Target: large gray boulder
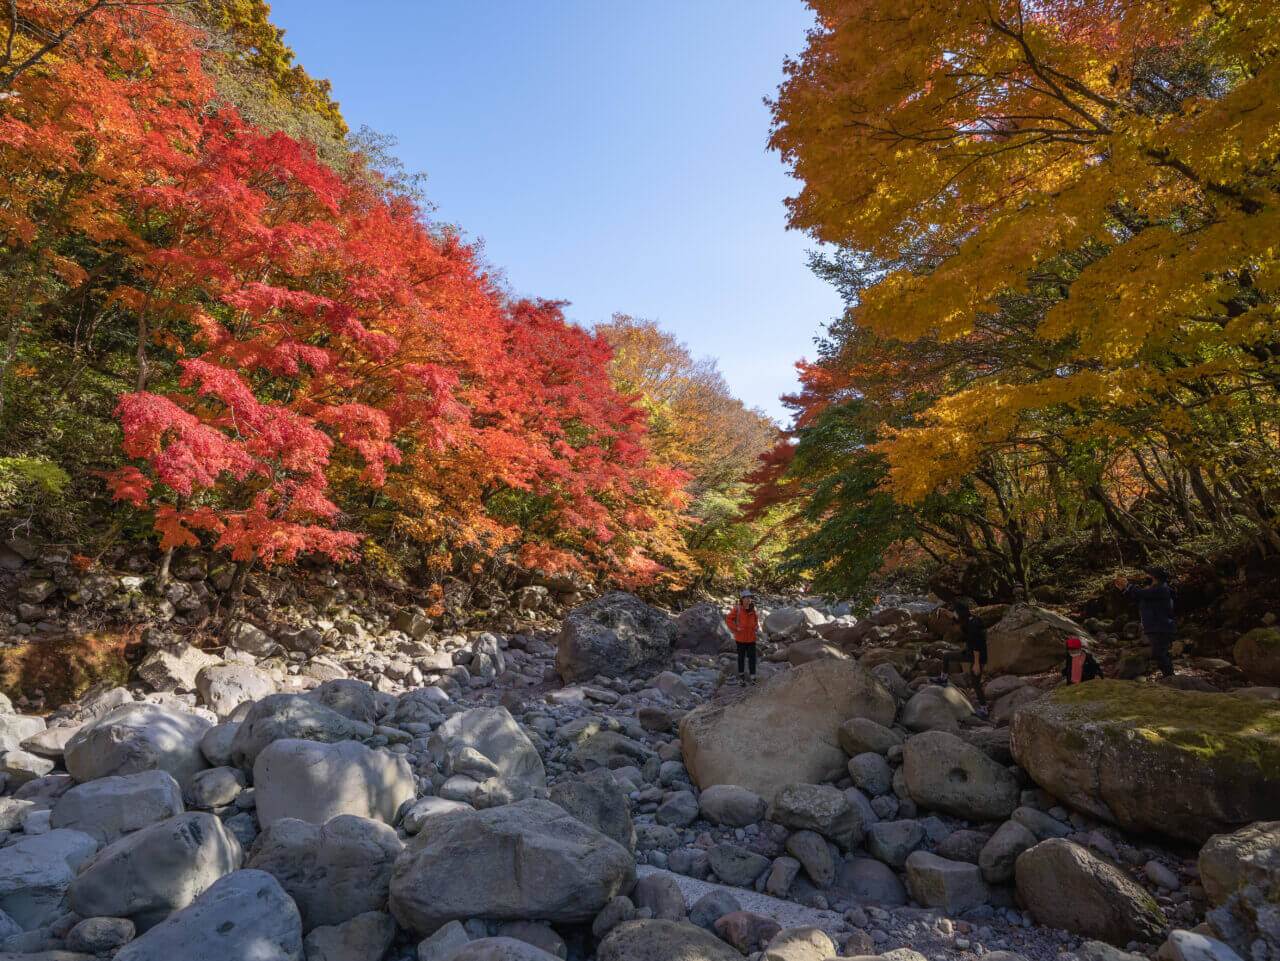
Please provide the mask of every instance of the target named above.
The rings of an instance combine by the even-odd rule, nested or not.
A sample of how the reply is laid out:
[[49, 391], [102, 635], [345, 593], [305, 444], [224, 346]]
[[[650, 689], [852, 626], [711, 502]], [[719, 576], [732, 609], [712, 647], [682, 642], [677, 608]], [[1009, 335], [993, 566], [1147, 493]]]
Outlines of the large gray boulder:
[[396, 926], [393, 918], [388, 914], [378, 911], [359, 915], [340, 925], [316, 927], [304, 938], [304, 948], [307, 961], [383, 961], [396, 937]]
[[[559, 957], [525, 941], [507, 937], [486, 937], [467, 942], [447, 954], [440, 957], [438, 961], [560, 961]], [[429, 961], [437, 961], [434, 957]]]
[[980, 750], [954, 735], [943, 731], [931, 731], [910, 737], [904, 745], [903, 772], [908, 792], [915, 802], [925, 808], [972, 820], [993, 821], [1007, 819], [1018, 804], [1019, 786], [1013, 774]]
[[275, 877], [298, 906], [305, 933], [319, 926], [336, 926], [364, 913], [381, 910], [385, 904], [395, 860], [404, 848], [394, 829], [381, 822], [345, 814], [321, 825], [288, 818], [271, 823], [255, 841], [246, 867], [265, 871]]
[[469, 748], [491, 762], [496, 772], [491, 775], [521, 782], [531, 787], [544, 787], [546, 778], [543, 762], [537, 750], [511, 714], [503, 707], [490, 708], [480, 707], [453, 715], [432, 732], [428, 745], [435, 762], [445, 776], [453, 775], [460, 754]]
[[550, 800], [583, 823], [603, 833], [631, 851], [636, 848], [636, 833], [630, 814], [630, 804], [627, 794], [608, 770], [598, 769], [574, 777], [560, 780], [550, 787]]
[[1093, 638], [1084, 628], [1069, 619], [1044, 608], [1025, 603], [1018, 603], [1011, 606], [1004, 617], [996, 624], [988, 629], [988, 644], [989, 658], [987, 670], [992, 673], [1034, 674], [1060, 667], [1063, 661], [1066, 639], [1078, 636], [1091, 645]]
[[768, 614], [764, 619], [761, 626], [771, 636], [775, 638], [795, 639], [820, 626], [825, 624], [830, 620], [826, 615], [811, 607], [802, 606], [780, 608]]
[[22, 838], [0, 849], [0, 909], [25, 930], [33, 930], [52, 921], [61, 911], [65, 892], [75, 877], [76, 871], [100, 846], [95, 839], [79, 831], [64, 829]]
[[46, 729], [46, 723], [43, 717], [5, 713], [0, 715], [0, 753], [18, 749], [23, 741], [38, 734]]
[[276, 683], [269, 673], [250, 665], [236, 663], [228, 664], [219, 663], [205, 667], [196, 676], [196, 687], [205, 705], [221, 718], [228, 718], [242, 703], [259, 700], [275, 693]]
[[243, 858], [240, 844], [216, 816], [208, 813], [186, 813], [131, 833], [108, 846], [83, 865], [67, 891], [67, 905], [82, 916], [128, 917], [140, 930], [147, 930], [176, 910], [185, 907], [221, 877], [239, 869]]
[[715, 824], [733, 827], [742, 827], [759, 822], [764, 818], [768, 805], [765, 799], [744, 788], [733, 785], [713, 785], [701, 792], [699, 799], [700, 812], [703, 818]]
[[1229, 944], [1244, 957], [1250, 956], [1254, 942], [1260, 939], [1267, 945], [1273, 958], [1280, 956], [1280, 924], [1276, 923], [1277, 912], [1276, 905], [1280, 903], [1280, 821], [1259, 822], [1232, 833], [1213, 836], [1201, 849], [1198, 862], [1201, 882], [1212, 907], [1205, 918], [1219, 938]]
[[892, 724], [897, 709], [893, 696], [858, 662], [826, 659], [815, 661], [775, 675], [720, 702], [699, 707], [684, 717], [680, 725], [680, 741], [685, 765], [694, 784], [703, 790], [716, 784], [736, 784], [770, 800], [782, 786], [793, 783], [823, 783], [843, 776], [847, 759], [839, 740], [839, 727], [851, 717], [866, 717], [884, 726]]
[[925, 907], [942, 909], [949, 914], [960, 913], [986, 903], [989, 896], [979, 867], [974, 864], [950, 860], [926, 851], [915, 851], [907, 857], [905, 863], [908, 885], [915, 900]]
[[555, 923], [580, 923], [590, 921], [612, 897], [629, 892], [636, 881], [633, 855], [622, 845], [576, 820], [552, 802], [533, 799], [476, 812], [461, 811], [428, 820], [397, 861], [390, 885], [390, 908], [400, 925], [423, 937], [450, 921], [473, 918], [494, 921], [539, 919]]
[[113, 961], [285, 961], [304, 961], [301, 925], [297, 908], [275, 879], [265, 872], [246, 870], [227, 875], [207, 889], [199, 898], [120, 950]]
[[681, 612], [675, 619], [675, 649], [711, 655], [733, 648], [734, 639], [726, 624], [724, 615], [717, 605], [707, 602], [700, 602]]
[[1064, 839], [1049, 839], [1019, 855], [1015, 867], [1015, 881], [1020, 899], [1037, 922], [1122, 947], [1131, 941], [1157, 942], [1163, 932], [1166, 921], [1158, 905], [1150, 895], [1116, 867], [1098, 858], [1082, 847]]
[[304, 696], [354, 721], [376, 725], [379, 715], [377, 698], [373, 689], [368, 683], [351, 678], [339, 678], [324, 682]]
[[259, 825], [266, 827], [283, 818], [293, 818], [321, 825], [340, 815], [347, 814], [392, 823], [401, 805], [415, 796], [416, 786], [411, 767], [405, 757], [369, 748], [355, 741], [341, 741], [334, 743], [288, 739], [271, 742], [258, 756], [252, 769]]
[[789, 784], [777, 792], [767, 814], [768, 819], [792, 830], [814, 831], [848, 851], [861, 844], [867, 827], [862, 809], [851, 803], [845, 793], [829, 785], [811, 784]]
[[259, 754], [272, 742], [286, 739], [333, 743], [350, 740], [361, 740], [372, 735], [373, 729], [371, 725], [356, 721], [302, 696], [289, 694], [273, 694], [258, 701], [245, 717], [236, 732], [231, 745], [231, 762], [247, 773], [251, 771]]
[[1280, 818], [1280, 703], [1114, 680], [1099, 680], [1066, 688], [1021, 707], [1013, 716], [1010, 745], [1015, 759], [1042, 788], [1072, 807], [1132, 831], [1161, 833], [1202, 844], [1214, 833], [1228, 833], [1253, 822]]
[[68, 828], [85, 832], [106, 845], [127, 834], [184, 812], [182, 790], [168, 771], [152, 770], [129, 775], [107, 777], [81, 784], [69, 790], [54, 802], [50, 822], [53, 828]]
[[626, 921], [614, 927], [600, 944], [597, 953], [598, 961], [741, 961], [742, 955], [717, 936], [692, 923], [661, 920]]
[[196, 688], [196, 678], [201, 669], [220, 662], [217, 658], [186, 643], [179, 643], [168, 647], [154, 650], [141, 662], [136, 670], [137, 677], [156, 691], [169, 692], [178, 690], [191, 691]]
[[81, 727], [65, 746], [64, 759], [67, 770], [77, 781], [84, 782], [115, 775], [126, 775], [148, 770], [165, 770], [185, 789], [193, 774], [207, 766], [199, 742], [212, 725], [203, 717], [174, 709], [146, 703], [128, 703], [112, 709], [96, 721]]
[[592, 679], [596, 675], [616, 677], [638, 669], [658, 667], [668, 662], [675, 639], [675, 625], [666, 614], [628, 593], [613, 590], [572, 610], [564, 620], [559, 638], [555, 664], [558, 673], [566, 684]]

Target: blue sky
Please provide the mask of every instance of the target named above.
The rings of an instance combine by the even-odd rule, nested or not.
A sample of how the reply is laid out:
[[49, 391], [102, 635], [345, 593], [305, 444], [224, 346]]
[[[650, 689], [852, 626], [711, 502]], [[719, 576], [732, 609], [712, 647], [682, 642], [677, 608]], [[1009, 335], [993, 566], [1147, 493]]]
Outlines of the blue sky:
[[569, 300], [569, 319], [587, 326], [618, 312], [656, 319], [698, 354], [716, 357], [735, 394], [781, 418], [777, 397], [795, 386], [793, 362], [813, 354], [812, 338], [841, 309], [836, 292], [810, 274], [804, 262], [809, 240], [785, 228], [784, 198], [795, 191], [777, 155], [765, 151], [770, 116], [763, 102], [781, 80], [783, 58], [800, 52], [811, 18], [801, 0], [365, 0], [272, 0], [273, 18], [310, 74], [329, 78], [351, 128], [366, 125], [400, 139], [396, 150], [410, 170], [424, 171], [436, 215], [484, 242], [488, 260], [502, 269], [514, 294]]

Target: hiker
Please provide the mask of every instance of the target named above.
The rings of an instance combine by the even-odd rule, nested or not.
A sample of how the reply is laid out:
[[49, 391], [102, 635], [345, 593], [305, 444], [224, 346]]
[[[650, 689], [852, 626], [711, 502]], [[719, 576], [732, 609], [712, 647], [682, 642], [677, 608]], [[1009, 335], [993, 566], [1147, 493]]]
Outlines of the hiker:
[[726, 617], [726, 622], [734, 636], [737, 651], [738, 679], [741, 684], [747, 684], [747, 668], [751, 684], [755, 683], [757, 666], [756, 651], [756, 643], [758, 628], [758, 616], [751, 590], [742, 590], [738, 604], [734, 606]]
[[1169, 572], [1164, 567], [1154, 566], [1142, 569], [1149, 579], [1146, 587], [1131, 583], [1123, 574], [1116, 578], [1115, 585], [1128, 597], [1138, 601], [1142, 629], [1150, 644], [1151, 657], [1164, 677], [1173, 677], [1174, 671], [1171, 648], [1177, 629], [1173, 614], [1174, 604]]
[[988, 658], [987, 639], [985, 625], [981, 619], [972, 613], [967, 603], [957, 600], [952, 605], [951, 616], [960, 625], [965, 646], [963, 651], [948, 651], [942, 655], [942, 673], [934, 680], [938, 683], [947, 683], [950, 663], [954, 660], [959, 660], [968, 673], [980, 708], [974, 713], [981, 718], [988, 717], [989, 712], [982, 684], [982, 673]]
[[1071, 637], [1066, 640], [1067, 654], [1066, 659], [1061, 673], [1068, 685], [1076, 684], [1103, 677], [1100, 666], [1092, 654], [1084, 649], [1082, 639], [1078, 637]]

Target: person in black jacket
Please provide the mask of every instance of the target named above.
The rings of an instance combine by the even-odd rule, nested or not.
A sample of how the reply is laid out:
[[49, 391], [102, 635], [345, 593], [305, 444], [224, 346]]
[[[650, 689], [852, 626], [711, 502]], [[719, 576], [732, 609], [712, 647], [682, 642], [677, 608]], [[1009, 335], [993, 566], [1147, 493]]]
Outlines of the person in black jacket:
[[1092, 654], [1084, 650], [1082, 640], [1077, 637], [1071, 637], [1066, 641], [1067, 651], [1067, 657], [1061, 673], [1068, 685], [1081, 683], [1103, 676], [1100, 666]]
[[1171, 575], [1164, 567], [1143, 568], [1149, 579], [1146, 587], [1131, 583], [1121, 574], [1116, 580], [1116, 585], [1126, 596], [1138, 601], [1142, 629], [1150, 644], [1151, 656], [1165, 678], [1174, 675], [1171, 649], [1177, 629], [1173, 614], [1174, 608], [1173, 593], [1169, 583]]
[[972, 613], [964, 601], [955, 601], [952, 606], [952, 616], [960, 625], [965, 646], [963, 651], [949, 651], [942, 655], [942, 672], [935, 680], [939, 683], [945, 683], [948, 678], [950, 663], [958, 659], [969, 674], [976, 698], [980, 706], [976, 714], [984, 718], [988, 716], [988, 707], [982, 683], [982, 674], [988, 659], [987, 639], [985, 625], [981, 619]]

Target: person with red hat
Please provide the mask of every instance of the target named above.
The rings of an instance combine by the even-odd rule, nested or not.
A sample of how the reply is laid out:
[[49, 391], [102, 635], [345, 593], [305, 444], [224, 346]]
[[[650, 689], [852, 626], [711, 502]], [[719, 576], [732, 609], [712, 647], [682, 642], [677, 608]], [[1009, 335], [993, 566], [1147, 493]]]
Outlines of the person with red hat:
[[740, 684], [755, 683], [757, 666], [756, 643], [759, 627], [758, 616], [752, 592], [748, 589], [741, 592], [738, 604], [734, 606], [725, 619], [734, 636], [737, 652], [738, 680]]
[[1092, 654], [1084, 650], [1083, 643], [1080, 637], [1071, 637], [1066, 640], [1067, 655], [1062, 674], [1068, 685], [1077, 684], [1103, 676], [1100, 666]]

